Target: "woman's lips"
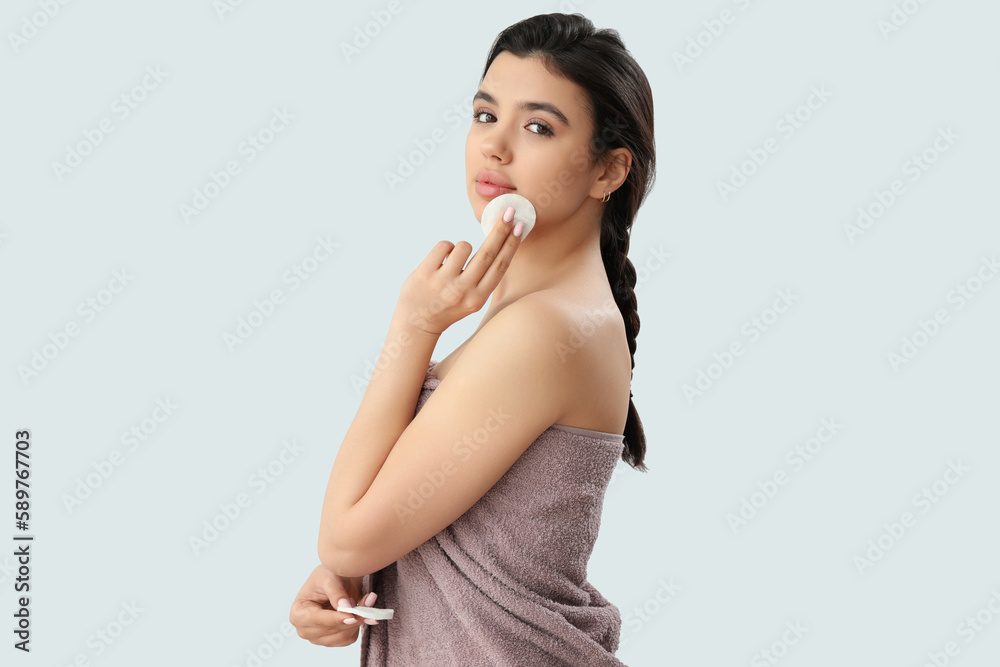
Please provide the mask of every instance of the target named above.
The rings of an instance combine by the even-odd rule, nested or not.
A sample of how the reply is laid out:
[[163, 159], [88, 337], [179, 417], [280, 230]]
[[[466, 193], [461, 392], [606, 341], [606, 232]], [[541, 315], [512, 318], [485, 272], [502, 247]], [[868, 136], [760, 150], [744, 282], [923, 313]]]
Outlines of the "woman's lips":
[[485, 197], [495, 197], [507, 193], [515, 191], [516, 188], [503, 187], [482, 181], [477, 181], [475, 188], [478, 195]]

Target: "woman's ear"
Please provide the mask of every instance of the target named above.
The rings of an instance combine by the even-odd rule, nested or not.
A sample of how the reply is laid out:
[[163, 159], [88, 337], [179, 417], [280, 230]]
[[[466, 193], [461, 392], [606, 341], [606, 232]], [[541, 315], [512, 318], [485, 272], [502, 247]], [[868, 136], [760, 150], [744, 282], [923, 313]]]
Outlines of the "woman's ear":
[[611, 160], [595, 183], [591, 196], [601, 199], [606, 192], [615, 192], [625, 181], [631, 168], [632, 154], [627, 148], [621, 147], [611, 151]]

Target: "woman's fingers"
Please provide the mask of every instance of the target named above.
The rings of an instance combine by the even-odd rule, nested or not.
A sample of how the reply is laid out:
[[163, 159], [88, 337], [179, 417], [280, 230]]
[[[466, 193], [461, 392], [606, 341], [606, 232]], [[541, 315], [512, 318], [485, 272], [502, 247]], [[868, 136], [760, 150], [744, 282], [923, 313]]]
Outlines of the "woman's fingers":
[[328, 629], [324, 630], [317, 630], [316, 634], [306, 638], [313, 644], [329, 647], [342, 647], [347, 646], [357, 641], [360, 629], [360, 625], [351, 625], [353, 626], [342, 625], [340, 628], [333, 630]]
[[[361, 604], [367, 607], [374, 607], [375, 603], [377, 599], [377, 593], [371, 592], [366, 596], [365, 596]], [[363, 622], [370, 625], [377, 625], [378, 621], [376, 619], [372, 619], [364, 618]]]
[[353, 632], [346, 634], [342, 632], [325, 635], [317, 638], [311, 642], [317, 645], [328, 647], [344, 647], [352, 644], [357, 641], [360, 630], [360, 626], [352, 626], [355, 628]]
[[480, 284], [484, 275], [501, 257], [503, 250], [507, 248], [505, 242], [510, 238], [513, 225], [504, 221], [503, 216], [501, 216], [463, 273], [462, 278], [467, 284], [474, 287]]
[[465, 241], [460, 241], [448, 252], [442, 252], [437, 245], [428, 259], [434, 267], [441, 266], [442, 259], [446, 256], [442, 270], [448, 270], [453, 277], [457, 278], [462, 291], [477, 289], [486, 297], [493, 291], [505, 272], [520, 241], [512, 232], [515, 223], [505, 223], [502, 217], [469, 262], [472, 245]]
[[491, 294], [494, 290], [505, 273], [521, 240], [513, 234], [513, 226], [501, 223], [495, 225], [488, 241], [492, 240], [495, 234], [502, 241], [495, 253], [493, 259], [487, 268], [478, 278], [475, 285], [486, 294]]
[[459, 241], [447, 256], [444, 267], [451, 270], [453, 275], [458, 275], [462, 270], [472, 252], [472, 245], [466, 241]]
[[439, 268], [446, 258], [453, 250], [454, 246], [451, 242], [444, 240], [440, 240], [430, 251], [421, 264], [422, 267], [428, 270]]
[[444, 240], [437, 243], [418, 268], [409, 275], [401, 287], [397, 311], [406, 322], [428, 333], [440, 334], [455, 322], [480, 309], [489, 298], [508, 268], [522, 239], [512, 236], [514, 224], [503, 221], [502, 216], [470, 261], [472, 245], [464, 241], [454, 244]]
[[353, 606], [353, 600], [360, 595], [362, 578], [348, 578], [338, 577], [321, 565], [315, 568], [297, 595], [288, 618], [301, 637], [315, 644], [327, 646], [346, 646], [357, 640], [359, 623], [345, 624], [344, 619], [357, 618], [354, 614], [335, 611], [336, 606], [341, 606], [341, 600], [347, 600]]
[[[357, 639], [357, 625], [348, 625], [343, 623], [343, 619], [354, 615], [323, 608], [319, 603], [313, 601], [304, 601], [293, 610], [293, 624], [296, 628], [299, 636], [315, 644], [330, 646], [334, 645], [341, 646], [348, 645]], [[347, 643], [331, 644], [330, 641]]]

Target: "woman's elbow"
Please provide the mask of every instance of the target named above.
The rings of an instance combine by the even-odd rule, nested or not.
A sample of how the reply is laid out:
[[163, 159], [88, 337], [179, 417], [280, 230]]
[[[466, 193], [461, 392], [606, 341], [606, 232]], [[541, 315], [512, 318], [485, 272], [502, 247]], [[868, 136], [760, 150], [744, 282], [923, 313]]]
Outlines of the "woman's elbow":
[[339, 546], [334, 539], [330, 531], [321, 529], [320, 532], [318, 546], [318, 554], [321, 564], [329, 571], [339, 575], [340, 564], [342, 560]]
[[337, 576], [346, 578], [362, 576], [365, 574], [359, 572], [349, 553], [340, 550], [329, 548], [325, 549], [321, 547], [319, 551], [320, 561], [323, 566], [329, 571]]

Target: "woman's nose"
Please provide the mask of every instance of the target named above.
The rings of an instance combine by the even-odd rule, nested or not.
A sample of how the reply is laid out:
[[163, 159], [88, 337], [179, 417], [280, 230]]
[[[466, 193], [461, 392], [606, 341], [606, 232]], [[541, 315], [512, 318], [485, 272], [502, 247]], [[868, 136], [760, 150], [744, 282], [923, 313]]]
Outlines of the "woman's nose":
[[507, 129], [499, 125], [499, 123], [495, 123], [489, 127], [481, 138], [480, 145], [482, 154], [486, 157], [496, 156], [503, 161], [508, 155], [510, 148], [510, 141], [507, 135]]

